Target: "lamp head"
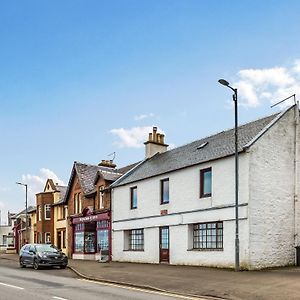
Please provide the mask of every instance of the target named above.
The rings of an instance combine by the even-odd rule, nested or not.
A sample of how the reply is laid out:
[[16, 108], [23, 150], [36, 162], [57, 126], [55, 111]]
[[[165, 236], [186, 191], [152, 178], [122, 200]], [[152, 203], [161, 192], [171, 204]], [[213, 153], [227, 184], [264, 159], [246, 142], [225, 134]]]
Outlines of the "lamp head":
[[229, 82], [224, 79], [219, 79], [218, 82], [223, 85], [225, 86], [229, 86]]

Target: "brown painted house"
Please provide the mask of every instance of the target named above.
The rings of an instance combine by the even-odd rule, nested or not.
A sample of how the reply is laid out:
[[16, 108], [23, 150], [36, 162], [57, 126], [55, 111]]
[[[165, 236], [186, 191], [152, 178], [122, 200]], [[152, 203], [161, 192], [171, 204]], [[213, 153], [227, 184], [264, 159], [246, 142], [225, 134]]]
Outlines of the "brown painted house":
[[54, 183], [52, 179], [48, 179], [45, 185], [44, 191], [40, 193], [36, 194], [36, 223], [34, 226], [34, 243], [48, 243], [55, 244], [54, 219], [54, 209], [53, 205], [56, 199], [63, 198], [65, 194], [66, 188], [65, 186], [60, 186]]
[[99, 165], [93, 165], [76, 162], [74, 162], [65, 198], [65, 203], [68, 207], [68, 242], [69, 256], [75, 259], [101, 260], [111, 260], [111, 198], [109, 186], [122, 175], [134, 167], [136, 164], [131, 165], [120, 169], [116, 169], [116, 165], [110, 160], [103, 160]]

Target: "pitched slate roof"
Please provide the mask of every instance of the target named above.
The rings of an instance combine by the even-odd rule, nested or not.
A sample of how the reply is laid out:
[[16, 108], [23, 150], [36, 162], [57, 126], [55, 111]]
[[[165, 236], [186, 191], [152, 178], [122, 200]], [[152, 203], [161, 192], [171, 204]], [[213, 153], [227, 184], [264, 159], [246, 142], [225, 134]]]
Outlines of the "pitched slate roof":
[[[233, 155], [235, 152], [235, 144], [234, 129], [230, 129], [201, 139], [163, 153], [158, 153], [148, 159], [147, 159], [134, 169], [126, 174], [113, 184], [112, 187], [116, 187], [173, 171], [202, 163]], [[245, 146], [259, 137], [270, 124], [279, 118], [286, 112], [280, 113], [282, 114], [277, 113], [257, 120], [240, 126], [238, 128], [238, 150], [239, 152], [243, 151]]]
[[107, 167], [76, 162], [74, 164], [71, 174], [68, 186], [65, 194], [64, 201], [57, 203], [58, 204], [63, 203], [67, 201], [68, 194], [72, 184], [75, 174], [77, 174], [79, 181], [81, 187], [84, 194], [88, 195], [95, 192], [95, 182], [98, 176], [102, 175], [105, 180], [113, 182], [119, 178], [125, 173], [136, 165], [136, 163], [127, 166], [119, 169], [114, 169]]

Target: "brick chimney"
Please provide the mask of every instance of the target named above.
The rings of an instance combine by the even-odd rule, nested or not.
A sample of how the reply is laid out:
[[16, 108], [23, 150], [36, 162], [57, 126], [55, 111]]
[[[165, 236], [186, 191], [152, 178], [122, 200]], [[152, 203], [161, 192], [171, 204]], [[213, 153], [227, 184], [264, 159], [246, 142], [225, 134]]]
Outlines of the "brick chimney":
[[153, 132], [148, 134], [150, 135], [149, 136], [148, 141], [145, 142], [145, 157], [148, 158], [152, 157], [154, 155], [159, 152], [160, 153], [167, 151], [167, 149], [168, 145], [164, 143], [164, 134], [157, 133], [157, 127], [153, 127]]
[[100, 166], [106, 167], [114, 169], [116, 166], [117, 165], [113, 163], [113, 160], [101, 160], [101, 162], [97, 165]]

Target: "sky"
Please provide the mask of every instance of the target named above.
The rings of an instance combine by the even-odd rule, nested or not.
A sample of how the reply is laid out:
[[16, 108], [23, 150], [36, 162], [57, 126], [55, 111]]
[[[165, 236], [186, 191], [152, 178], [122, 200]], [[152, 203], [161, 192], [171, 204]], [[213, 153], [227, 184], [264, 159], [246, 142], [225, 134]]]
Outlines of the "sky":
[[29, 204], [35, 204], [35, 194], [42, 191], [47, 177], [61, 184], [67, 184], [74, 161], [96, 164], [102, 160], [112, 158], [109, 154], [116, 152], [115, 161], [119, 167], [144, 159], [144, 142], [152, 126], [157, 126], [166, 136], [166, 141], [172, 148], [226, 129], [233, 127], [234, 116], [231, 91], [217, 83], [218, 79], [224, 78], [238, 89], [239, 113], [239, 122], [244, 123], [276, 112], [284, 107], [269, 108], [271, 104], [293, 94], [300, 95], [300, 1], [275, 1], [175, 0], [118, 0], [112, 1], [90, 0], [0, 1], [0, 133], [1, 137], [0, 158], [0, 205], [2, 224], [6, 222], [7, 211], [17, 212], [25, 208], [25, 190], [14, 182], [21, 181], [29, 185]]

